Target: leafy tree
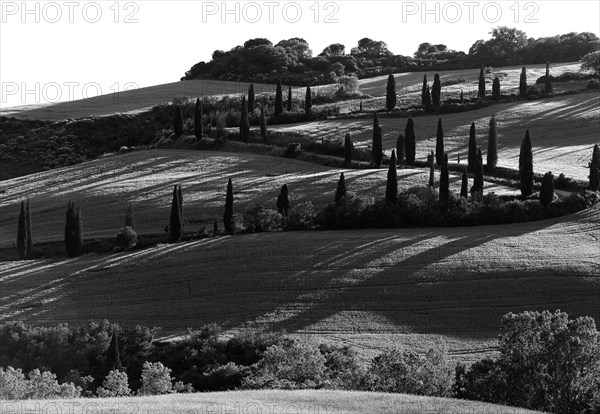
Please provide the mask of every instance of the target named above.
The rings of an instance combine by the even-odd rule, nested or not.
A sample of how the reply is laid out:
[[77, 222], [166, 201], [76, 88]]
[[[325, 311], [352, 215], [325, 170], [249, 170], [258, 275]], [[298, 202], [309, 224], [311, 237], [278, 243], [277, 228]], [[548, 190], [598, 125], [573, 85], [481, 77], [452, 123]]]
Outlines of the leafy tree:
[[291, 112], [292, 110], [292, 90], [291, 85], [288, 86], [287, 105], [287, 111]]
[[346, 190], [344, 173], [342, 172], [338, 181], [335, 196], [335, 201], [336, 205], [339, 205], [342, 199], [342, 198], [346, 197], [347, 193]]
[[405, 127], [405, 140], [406, 156], [406, 160], [407, 164], [411, 166], [414, 165], [416, 156], [416, 139], [414, 127], [414, 122], [411, 116], [409, 116]]
[[230, 177], [229, 179], [227, 189], [226, 197], [225, 208], [223, 219], [225, 231], [228, 235], [233, 235], [234, 231], [233, 214], [233, 192], [232, 181]]
[[381, 128], [379, 124], [378, 116], [377, 112], [374, 112], [373, 129], [372, 154], [372, 160], [376, 167], [378, 167], [381, 165], [383, 152], [382, 143], [382, 135]]
[[245, 96], [243, 96], [241, 106], [240, 134], [241, 139], [246, 142], [250, 141], [249, 140], [250, 134], [250, 129], [248, 113], [248, 107]]
[[529, 131], [527, 128], [524, 140], [522, 141], [519, 158], [519, 172], [521, 193], [523, 198], [530, 196], [533, 192], [533, 181], [534, 177], [533, 170], [533, 161], [532, 148]]
[[183, 116], [182, 112], [181, 107], [180, 105], [174, 105], [173, 121], [173, 125], [175, 137], [176, 138], [180, 137], [183, 133]]
[[545, 85], [545, 92], [547, 93], [551, 93], [552, 91], [552, 87], [550, 75], [549, 66], [549, 62], [546, 62], [546, 66]]
[[173, 387], [171, 373], [171, 369], [166, 367], [160, 362], [151, 363], [146, 361], [143, 365], [141, 377], [141, 381], [142, 385], [138, 392], [139, 395], [158, 395], [171, 393]]
[[478, 90], [478, 98], [480, 99], [484, 99], [486, 90], [485, 85], [485, 77], [484, 66], [482, 65], [480, 69], [479, 79]]
[[352, 160], [353, 150], [353, 143], [351, 138], [350, 133], [347, 133], [345, 137], [344, 145], [345, 161], [346, 165], [350, 164]]
[[540, 193], [540, 202], [543, 207], [547, 207], [553, 200], [554, 196], [554, 177], [551, 172], [547, 172], [544, 176], [542, 181], [542, 185]]
[[18, 223], [17, 244], [17, 249], [19, 256], [20, 260], [25, 260], [28, 254], [27, 233], [27, 215], [26, 210], [25, 203], [26, 202], [22, 201]]
[[283, 184], [279, 195], [276, 202], [279, 213], [284, 217], [288, 216], [289, 211], [290, 207], [287, 184]]
[[[428, 86], [427, 80], [427, 76], [428, 75], [424, 74], [422, 87], [421, 98], [422, 104], [426, 109], [427, 107], [427, 102], [426, 97]], [[429, 99], [431, 98], [430, 96]]]
[[281, 80], [278, 80], [276, 89], [275, 102], [275, 107], [274, 114], [276, 117], [281, 115], [283, 112], [283, 104], [282, 89]]
[[305, 107], [305, 112], [308, 119], [310, 119], [310, 118], [312, 114], [312, 99], [311, 90], [310, 86], [307, 86], [306, 90]]
[[429, 178], [429, 187], [434, 188], [434, 168], [435, 158], [434, 153], [432, 150], [431, 153], [428, 157], [429, 167], [430, 171]]
[[266, 140], [267, 136], [267, 122], [264, 109], [264, 105], [262, 106], [261, 107], [261, 113], [260, 124], [261, 136], [263, 140]]
[[483, 165], [481, 149], [478, 147], [475, 166], [474, 177], [474, 183], [471, 190], [472, 197], [474, 201], [481, 201], [483, 197], [483, 188], [484, 184], [483, 173]]
[[254, 84], [250, 84], [248, 92], [247, 108], [247, 112], [250, 113], [254, 112], [255, 102], [255, 95]]
[[405, 154], [405, 139], [404, 134], [400, 133], [397, 139], [396, 147], [396, 151], [398, 163], [400, 165], [404, 163], [406, 157]]
[[169, 231], [172, 244], [180, 241], [183, 235], [183, 225], [182, 208], [180, 200], [180, 188], [176, 184], [173, 190], [171, 211], [170, 214], [170, 218]]
[[526, 99], [527, 97], [527, 85], [526, 68], [524, 67], [523, 66], [522, 71], [520, 76], [519, 91], [519, 95], [521, 99]]
[[335, 43], [328, 46], [318, 55], [320, 56], [324, 56], [328, 57], [333, 56], [344, 56], [345, 54], [345, 47], [344, 45], [339, 43]]
[[468, 172], [475, 172], [475, 168], [477, 152], [477, 145], [476, 140], [475, 125], [473, 121], [470, 128], [469, 140], [468, 155]]
[[592, 159], [589, 163], [590, 174], [589, 177], [589, 186], [592, 191], [598, 191], [600, 188], [600, 148], [598, 144], [596, 144], [593, 149]]
[[436, 165], [440, 166], [442, 163], [443, 158], [444, 154], [444, 145], [443, 136], [444, 136], [442, 124], [442, 119], [440, 118], [439, 117], [437, 129], [436, 146], [435, 158], [436, 160]]
[[500, 81], [499, 77], [496, 76], [493, 81], [492, 90], [492, 97], [495, 102], [498, 102], [500, 98]]
[[580, 61], [581, 63], [581, 71], [588, 70], [593, 70], [596, 75], [600, 73], [600, 50], [593, 52], [589, 53], [582, 57]]
[[101, 387], [98, 388], [97, 393], [100, 398], [123, 397], [130, 396], [132, 392], [129, 386], [128, 378], [127, 373], [119, 370], [111, 370], [106, 377]]
[[468, 199], [468, 179], [467, 170], [463, 169], [462, 175], [461, 190], [461, 197]]
[[432, 89], [431, 93], [433, 106], [438, 109], [440, 105], [441, 91], [441, 83], [440, 79], [439, 74], [436, 73], [434, 76], [434, 80]]
[[194, 132], [195, 136], [198, 140], [202, 139], [203, 133], [203, 120], [202, 118], [203, 114], [202, 103], [199, 98], [196, 101], [194, 111]]
[[448, 155], [445, 153], [442, 160], [440, 178], [440, 182], [439, 199], [442, 204], [448, 203], [450, 197], [449, 186], [449, 182], [448, 159]]
[[489, 122], [489, 133], [487, 155], [487, 167], [490, 172], [493, 172], [497, 164], [498, 155], [497, 154], [498, 149], [497, 136], [497, 124], [496, 120], [495, 115], [492, 115]]
[[389, 74], [387, 83], [386, 98], [386, 107], [387, 111], [391, 111], [395, 108], [396, 104], [396, 82], [394, 76], [391, 74]]
[[397, 174], [396, 165], [397, 161], [396, 159], [395, 150], [392, 150], [388, 172], [387, 176], [386, 195], [386, 201], [390, 203], [395, 203], [397, 200], [398, 191]]

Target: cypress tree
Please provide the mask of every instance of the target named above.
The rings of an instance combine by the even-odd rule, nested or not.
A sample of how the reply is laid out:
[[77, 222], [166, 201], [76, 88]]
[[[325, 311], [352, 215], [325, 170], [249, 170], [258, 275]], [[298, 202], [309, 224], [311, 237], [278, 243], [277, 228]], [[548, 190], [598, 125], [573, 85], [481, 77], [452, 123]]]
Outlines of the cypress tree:
[[405, 132], [404, 136], [405, 136], [406, 161], [408, 165], [414, 165], [416, 157], [416, 138], [414, 128], [414, 123], [413, 119], [409, 115], [405, 128]]
[[202, 104], [199, 98], [196, 101], [194, 111], [194, 133], [197, 140], [198, 140], [202, 139], [203, 133], [203, 125], [202, 112], [203, 112], [202, 108]]
[[463, 104], [464, 102], [464, 94], [462, 89], [461, 88], [460, 97], [460, 103]]
[[215, 218], [213, 226], [213, 237], [217, 236], [218, 234], [218, 222], [217, 218]]
[[448, 203], [450, 197], [449, 186], [448, 158], [448, 154], [444, 154], [441, 165], [440, 180], [439, 201], [443, 204]]
[[440, 79], [439, 74], [436, 73], [434, 76], [434, 80], [432, 89], [431, 94], [433, 106], [438, 109], [440, 105], [441, 91], [441, 83]]
[[83, 237], [82, 218], [80, 208], [75, 206], [74, 202], [69, 202], [66, 215], [65, 234], [65, 243], [68, 257], [76, 257], [82, 254], [83, 248]]
[[359, 109], [360, 112], [364, 111], [363, 110], [363, 105], [362, 100], [360, 100]]
[[499, 77], [496, 76], [493, 81], [492, 90], [492, 97], [495, 102], [498, 102], [500, 98], [500, 82]]
[[280, 116], [283, 112], [283, 106], [282, 89], [281, 80], [278, 80], [277, 87], [276, 86], [275, 104], [275, 108], [274, 113], [275, 117]]
[[529, 131], [527, 128], [526, 134], [521, 146], [519, 158], [519, 172], [521, 193], [523, 198], [530, 196], [533, 192], [533, 161], [532, 148]]
[[120, 354], [119, 346], [118, 341], [117, 332], [116, 329], [111, 338], [110, 344], [106, 351], [106, 361], [105, 372], [107, 373], [113, 370], [117, 370], [122, 371], [123, 369]]
[[483, 176], [483, 166], [481, 149], [479, 147], [477, 150], [476, 162], [475, 167], [474, 182], [473, 186], [471, 190], [473, 201], [482, 201], [483, 193], [483, 183], [484, 185]]
[[125, 219], [125, 226], [131, 227], [133, 230], [135, 227], [135, 219], [133, 207], [131, 203], [129, 203]]
[[390, 203], [395, 203], [397, 200], [398, 190], [397, 175], [396, 164], [397, 160], [396, 159], [395, 150], [392, 150], [388, 172], [387, 176], [386, 195], [386, 201]]
[[261, 106], [261, 113], [260, 124], [261, 136], [263, 140], [266, 140], [267, 136], [267, 122], [264, 109], [264, 106]]
[[241, 139], [245, 142], [249, 142], [250, 130], [248, 112], [248, 107], [245, 96], [243, 96], [241, 106], [240, 134]]
[[170, 238], [172, 243], [176, 243], [180, 241], [182, 237], [182, 230], [183, 226], [182, 221], [182, 211], [180, 203], [180, 191], [175, 184], [172, 197], [172, 203], [170, 215], [170, 222], [169, 226]]
[[347, 133], [345, 137], [344, 147], [345, 157], [345, 161], [346, 165], [350, 164], [352, 160], [353, 150], [353, 143], [351, 138], [350, 133]]
[[287, 216], [290, 209], [290, 206], [288, 194], [288, 189], [287, 184], [283, 184], [279, 195], [276, 202], [279, 213], [282, 214], [283, 218]]
[[475, 127], [475, 125], [473, 121], [470, 128], [469, 146], [468, 149], [468, 171], [474, 173], [475, 169], [477, 150]]
[[247, 109], [248, 113], [253, 113], [255, 105], [255, 94], [254, 85], [250, 84], [248, 92]]
[[442, 119], [440, 118], [439, 117], [437, 129], [436, 148], [435, 157], [436, 161], [436, 165], [440, 166], [442, 164], [444, 153], [443, 130], [442, 123]]
[[310, 86], [307, 86], [306, 90], [305, 107], [305, 112], [308, 119], [310, 119], [310, 118], [312, 114], [312, 99], [311, 90]]
[[33, 251], [32, 228], [31, 214], [30, 203], [30, 199], [28, 198], [27, 200], [26, 207], [27, 237], [27, 257], [31, 257]]
[[546, 93], [550, 93], [552, 92], [552, 88], [550, 75], [549, 68], [549, 63], [547, 60], [546, 65], [545, 85], [545, 91]]
[[25, 203], [26, 202], [22, 201], [18, 223], [17, 244], [17, 249], [20, 260], [26, 260], [28, 252], [27, 249], [27, 219]]
[[543, 177], [541, 189], [540, 194], [540, 201], [541, 205], [545, 208], [553, 201], [554, 195], [554, 177], [551, 172], [547, 172]]
[[592, 159], [589, 164], [590, 173], [589, 178], [589, 186], [592, 191], [598, 191], [600, 188], [600, 148], [597, 143], [593, 149]]
[[183, 116], [182, 112], [181, 107], [180, 105], [175, 105], [174, 107], [173, 120], [173, 125], [175, 137], [176, 138], [180, 137], [183, 133]]
[[335, 201], [336, 205], [339, 205], [343, 197], [346, 197], [347, 193], [346, 190], [344, 173], [342, 172], [339, 179], [337, 184], [337, 188], [335, 194]]
[[380, 167], [382, 160], [382, 154], [383, 150], [382, 145], [382, 135], [381, 128], [379, 125], [378, 115], [377, 112], [374, 112], [373, 129], [372, 155], [372, 160], [376, 167]]
[[400, 133], [397, 140], [396, 147], [397, 160], [399, 165], [403, 164], [405, 160], [406, 155], [405, 154], [405, 139], [404, 134]]
[[432, 99], [429, 85], [427, 85], [425, 95], [425, 110], [427, 111], [431, 110], [432, 104]]
[[178, 186], [177, 191], [178, 201], [179, 209], [179, 213], [181, 218], [182, 234], [183, 235], [184, 220], [183, 207], [183, 201], [182, 190], [181, 186]]
[[520, 99], [526, 99], [527, 95], [527, 85], [526, 68], [524, 67], [523, 66], [520, 77], [519, 91], [519, 95]]
[[430, 152], [432, 153], [428, 156], [429, 170], [430, 168], [429, 181], [429, 187], [434, 188], [434, 161], [435, 157], [433, 151]]
[[287, 105], [287, 111], [291, 112], [292, 110], [292, 90], [291, 85], [288, 86]]
[[396, 82], [394, 76], [391, 74], [389, 74], [387, 83], [386, 102], [386, 107], [387, 111], [391, 111], [395, 108], [396, 104]]
[[482, 64], [480, 71], [478, 89], [478, 98], [480, 99], [484, 99], [485, 97], [485, 78], [484, 67]]
[[461, 197], [463, 197], [468, 200], [468, 179], [467, 170], [463, 169], [462, 175], [461, 192]]
[[422, 104], [425, 108], [427, 107], [426, 96], [428, 86], [427, 81], [427, 76], [428, 75], [424, 74], [422, 88], [422, 92], [421, 96]]
[[487, 165], [488, 171], [493, 172], [497, 164], [497, 158], [498, 160], [497, 151], [497, 125], [495, 115], [492, 116], [489, 122], [489, 135], [488, 139], [487, 160]]
[[230, 235], [234, 235], [233, 211], [233, 190], [231, 177], [228, 182], [226, 196], [225, 209], [223, 218], [224, 226], [226, 234]]

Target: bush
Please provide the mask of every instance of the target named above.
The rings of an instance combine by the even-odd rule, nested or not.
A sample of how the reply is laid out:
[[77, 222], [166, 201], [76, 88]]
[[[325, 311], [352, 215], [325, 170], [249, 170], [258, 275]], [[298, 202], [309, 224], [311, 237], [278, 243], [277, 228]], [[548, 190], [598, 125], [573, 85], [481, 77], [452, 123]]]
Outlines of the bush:
[[97, 392], [99, 397], [116, 397], [129, 396], [131, 393], [131, 389], [129, 388], [128, 377], [126, 373], [118, 370], [111, 370], [106, 377], [101, 387], [98, 388]]
[[39, 369], [32, 370], [26, 379], [21, 369], [15, 369], [9, 366], [6, 369], [0, 368], [0, 400], [44, 399], [69, 398], [77, 398], [81, 396], [82, 389], [76, 386], [72, 383], [67, 383], [59, 384], [56, 379], [56, 375], [48, 371], [41, 372]]
[[174, 392], [173, 387], [171, 373], [171, 369], [166, 367], [160, 362], [150, 363], [152, 362], [145, 362], [142, 369], [141, 380], [142, 386], [138, 391], [138, 395], [160, 395]]
[[120, 230], [116, 237], [116, 242], [118, 247], [123, 250], [131, 250], [137, 245], [138, 241], [137, 234], [133, 228], [126, 226]]
[[306, 202], [293, 206], [290, 210], [287, 216], [283, 222], [283, 230], [312, 230], [319, 224], [317, 218], [317, 210], [311, 202]]
[[282, 226], [282, 216], [276, 211], [272, 209], [267, 209], [262, 205], [258, 204], [244, 212], [242, 222], [244, 231], [251, 233], [269, 232], [281, 230]]
[[596, 89], [600, 89], [600, 80], [596, 79], [590, 79], [586, 84], [587, 89], [595, 90]]

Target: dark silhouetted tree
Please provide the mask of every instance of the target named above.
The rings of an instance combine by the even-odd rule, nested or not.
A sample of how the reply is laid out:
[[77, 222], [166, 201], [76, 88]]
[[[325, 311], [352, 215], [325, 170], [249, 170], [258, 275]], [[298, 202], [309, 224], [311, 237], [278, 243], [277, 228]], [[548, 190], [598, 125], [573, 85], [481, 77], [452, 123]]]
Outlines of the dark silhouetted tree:
[[489, 134], [488, 138], [487, 159], [487, 167], [490, 172], [493, 172], [497, 164], [498, 157], [497, 128], [497, 124], [495, 116], [493, 114], [489, 122]]
[[261, 136], [263, 140], [266, 140], [267, 136], [267, 121], [264, 109], [264, 106], [261, 106], [261, 113], [260, 124]]
[[553, 201], [554, 195], [554, 177], [551, 172], [547, 172], [543, 177], [541, 189], [540, 194], [540, 201], [541, 205], [545, 208]]
[[430, 111], [432, 107], [432, 99], [429, 85], [427, 85], [425, 93], [425, 104], [424, 102], [425, 109], [426, 111]]
[[133, 230], [135, 227], [135, 218], [133, 206], [131, 203], [128, 206], [125, 219], [125, 226], [131, 227]]
[[397, 200], [398, 191], [397, 174], [396, 166], [397, 158], [396, 160], [395, 150], [392, 150], [388, 172], [387, 176], [386, 195], [386, 201], [390, 203], [395, 203]]
[[176, 243], [180, 241], [182, 237], [183, 233], [183, 225], [182, 208], [180, 200], [180, 188], [175, 184], [173, 191], [172, 198], [172, 203], [170, 215], [170, 219], [169, 228], [170, 238], [172, 243]]
[[400, 133], [397, 139], [396, 148], [397, 160], [399, 165], [402, 165], [405, 161], [406, 156], [405, 153], [405, 139], [404, 134]]
[[461, 190], [461, 197], [463, 197], [468, 200], [468, 179], [467, 170], [463, 169], [462, 175]]
[[589, 186], [592, 191], [598, 191], [600, 188], [600, 148], [598, 144], [596, 144], [593, 149], [592, 159], [589, 163], [590, 174], [589, 177]]
[[305, 111], [307, 118], [310, 118], [312, 114], [312, 97], [311, 90], [310, 86], [307, 86], [306, 90], [305, 105]]
[[485, 77], [484, 66], [482, 65], [480, 69], [479, 79], [478, 88], [478, 98], [480, 99], [484, 99], [485, 97], [486, 90], [485, 85]]
[[526, 67], [523, 67], [521, 73], [520, 77], [519, 90], [519, 95], [520, 99], [526, 99], [527, 95], [527, 84]]
[[248, 113], [252, 113], [254, 111], [255, 103], [255, 95], [254, 84], [250, 84], [248, 92], [247, 109]]
[[499, 77], [496, 76], [493, 81], [492, 90], [492, 97], [495, 102], [498, 102], [500, 98], [500, 81]]
[[65, 242], [67, 254], [70, 257], [76, 257], [82, 254], [83, 250], [83, 238], [82, 215], [79, 207], [72, 202], [69, 202], [66, 214], [65, 235]]
[[218, 234], [218, 221], [216, 217], [213, 224], [213, 237], [217, 236]]
[[176, 105], [174, 106], [173, 115], [173, 125], [175, 137], [176, 138], [180, 137], [183, 133], [183, 116], [182, 111], [180, 105]]
[[248, 112], [246, 98], [247, 97], [243, 96], [241, 106], [240, 132], [240, 136], [243, 141], [247, 142], [249, 141], [250, 131]]
[[339, 179], [337, 184], [337, 188], [335, 194], [335, 201], [336, 205], [339, 205], [343, 197], [346, 197], [347, 193], [346, 190], [344, 173], [342, 172]]
[[290, 205], [289, 201], [288, 190], [287, 184], [283, 184], [279, 195], [276, 202], [279, 213], [282, 214], [283, 217], [287, 217], [290, 209]]
[[552, 91], [552, 87], [550, 74], [549, 67], [549, 62], [546, 62], [546, 66], [545, 85], [545, 92], [547, 93], [551, 93]]
[[434, 78], [433, 86], [431, 91], [432, 103], [435, 108], [439, 108], [440, 104], [441, 92], [441, 83], [440, 79], [439, 74], [435, 73]]
[[32, 228], [31, 212], [30, 205], [30, 200], [28, 197], [26, 205], [26, 213], [27, 229], [26, 234], [27, 232], [27, 257], [31, 257], [33, 253], [33, 249]]
[[427, 76], [428, 75], [424, 74], [423, 80], [421, 97], [422, 105], [425, 107], [427, 107], [426, 99], [426, 95], [428, 86], [427, 80]]
[[283, 106], [282, 87], [280, 79], [277, 84], [276, 90], [275, 101], [275, 107], [274, 114], [276, 117], [281, 115], [282, 114], [284, 109]]
[[117, 370], [122, 371], [123, 369], [120, 353], [117, 331], [115, 330], [111, 338], [110, 344], [105, 353], [106, 357], [105, 372], [107, 373], [113, 370]]
[[431, 151], [431, 153], [428, 157], [429, 168], [430, 172], [429, 177], [429, 187], [434, 188], [435, 178], [434, 174], [434, 170], [435, 156], [433, 151]]
[[474, 176], [474, 181], [473, 186], [471, 190], [472, 197], [474, 201], [482, 201], [483, 195], [483, 187], [484, 183], [483, 178], [483, 163], [481, 149], [478, 147], [477, 151], [475, 167]]
[[440, 180], [439, 199], [440, 203], [444, 204], [448, 203], [450, 195], [449, 188], [449, 183], [448, 160], [448, 155], [444, 154], [441, 165]]
[[345, 137], [344, 145], [345, 161], [346, 165], [349, 165], [351, 163], [353, 154], [353, 143], [351, 138], [350, 133], [347, 133]]
[[525, 137], [522, 142], [519, 158], [519, 168], [520, 186], [522, 197], [525, 198], [529, 196], [533, 193], [533, 183], [534, 179], [533, 168], [533, 161], [532, 148], [529, 131], [527, 128]]
[[18, 222], [17, 243], [17, 249], [20, 260], [26, 260], [28, 252], [27, 249], [27, 217], [25, 204], [22, 200]]
[[194, 114], [194, 133], [197, 140], [202, 139], [203, 133], [203, 121], [202, 117], [203, 115], [202, 102], [198, 98], [195, 103]]
[[363, 110], [363, 105], [362, 100], [360, 100], [359, 109], [360, 112], [364, 111]]
[[374, 165], [378, 167], [381, 165], [383, 152], [382, 143], [382, 133], [381, 128], [379, 124], [378, 116], [377, 112], [374, 112], [373, 129], [372, 154], [372, 158]]
[[394, 76], [391, 74], [389, 74], [387, 83], [386, 96], [386, 110], [391, 111], [396, 107], [396, 82]]
[[463, 104], [464, 102], [464, 94], [462, 89], [461, 88], [460, 97], [460, 103]]
[[287, 105], [287, 111], [291, 112], [292, 110], [292, 90], [291, 85], [288, 86]]
[[436, 148], [435, 153], [436, 161], [436, 165], [440, 166], [442, 162], [444, 154], [444, 142], [443, 138], [444, 136], [442, 124], [442, 120], [440, 117], [438, 121], [436, 140]]
[[409, 115], [405, 128], [405, 137], [406, 161], [408, 165], [414, 165], [416, 157], [416, 139], [414, 127], [414, 123], [413, 119]]
[[475, 170], [476, 159], [477, 153], [477, 145], [476, 140], [475, 125], [473, 121], [470, 128], [469, 140], [468, 153], [468, 171], [473, 173]]
[[231, 177], [228, 182], [227, 188], [225, 205], [225, 209], [223, 217], [223, 221], [226, 234], [230, 235], [234, 234], [233, 209], [233, 190]]

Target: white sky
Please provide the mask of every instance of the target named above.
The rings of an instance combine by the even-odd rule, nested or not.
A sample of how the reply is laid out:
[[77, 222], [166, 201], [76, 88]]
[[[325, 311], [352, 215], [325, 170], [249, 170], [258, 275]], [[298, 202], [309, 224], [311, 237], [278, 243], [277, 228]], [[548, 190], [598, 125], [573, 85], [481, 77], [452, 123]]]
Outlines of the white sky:
[[[444, 43], [451, 49], [466, 51], [478, 39], [489, 39], [491, 28], [503, 25], [520, 29], [535, 38], [582, 31], [600, 34], [600, 1], [440, 1], [260, 1], [170, 1], [160, 0], [124, 1], [110, 0], [84, 1], [0, 1], [0, 107], [69, 100], [109, 93], [136, 85], [140, 87], [178, 81], [192, 65], [202, 60], [209, 61], [214, 50], [228, 50], [251, 38], [266, 37], [274, 43], [293, 37], [301, 37], [307, 40], [315, 56], [331, 43], [343, 43], [348, 54], [360, 38], [367, 37], [386, 42], [393, 53], [412, 56], [421, 42]], [[231, 14], [221, 15], [224, 8], [232, 10]], [[432, 12], [423, 16], [425, 9]]]

